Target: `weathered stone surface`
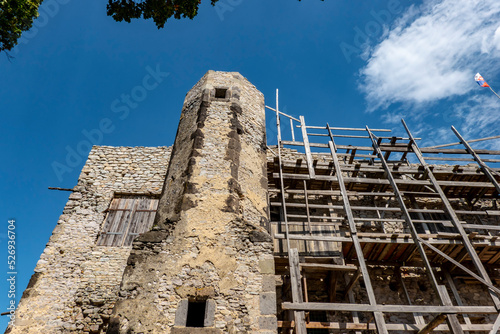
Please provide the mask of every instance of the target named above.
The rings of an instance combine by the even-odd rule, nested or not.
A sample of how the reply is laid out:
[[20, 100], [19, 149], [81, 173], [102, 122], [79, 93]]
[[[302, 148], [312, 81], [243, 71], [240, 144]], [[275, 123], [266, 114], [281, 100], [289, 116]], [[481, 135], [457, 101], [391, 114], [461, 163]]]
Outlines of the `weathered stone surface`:
[[250, 240], [253, 242], [272, 242], [272, 239], [268, 232], [263, 230], [253, 230], [250, 236]]
[[274, 260], [273, 258], [263, 258], [259, 260], [259, 264], [260, 272], [263, 274], [273, 274], [275, 273]]
[[265, 292], [276, 292], [276, 279], [274, 275], [268, 274], [267, 275], [263, 275], [262, 280], [262, 291]]
[[96, 241], [106, 217], [106, 211], [116, 193], [159, 195], [165, 177], [171, 149], [166, 147], [120, 147], [94, 146], [83, 169], [66, 206], [40, 259], [16, 312], [16, 326], [10, 328], [10, 333], [104, 333], [109, 323], [109, 315], [117, 298], [122, 276], [131, 247], [110, 247], [96, 246]]
[[271, 292], [263, 293], [260, 296], [260, 310], [262, 315], [275, 315], [276, 313], [276, 295], [275, 291]]
[[222, 333], [222, 330], [214, 328], [200, 328], [190, 327], [186, 328], [186, 327], [181, 328], [173, 327], [171, 331], [172, 334], [218, 334]]
[[259, 324], [259, 329], [277, 331], [277, 322], [276, 317], [272, 316], [261, 316], [258, 318]]
[[157, 243], [164, 241], [165, 241], [168, 235], [169, 234], [163, 231], [149, 231], [145, 233], [136, 238], [137, 243], [138, 242]]
[[187, 299], [179, 301], [177, 309], [175, 315], [175, 320], [174, 325], [177, 326], [185, 326], [186, 324], [186, 320], [188, 309], [188, 305], [189, 303]]
[[[185, 316], [186, 299], [193, 301], [207, 300], [206, 312], [214, 311], [213, 320], [207, 322], [213, 329], [226, 333], [246, 333], [260, 330], [259, 319], [261, 312], [261, 293], [265, 293], [265, 312], [270, 312], [274, 291], [263, 292], [263, 274], [274, 274], [271, 238], [260, 224], [267, 219], [267, 184], [263, 186], [261, 180], [266, 177], [265, 128], [264, 103], [262, 94], [238, 73], [209, 72], [187, 94], [155, 222], [155, 230], [170, 234], [164, 241], [158, 243], [146, 241], [147, 235], [136, 240], [130, 258], [139, 257], [140, 261], [130, 261], [123, 278], [122, 287], [138, 284], [133, 294], [123, 289], [120, 294], [122, 298], [113, 311], [114, 315], [120, 318], [120, 333], [156, 332], [167, 333], [194, 333], [193, 328], [181, 329]], [[214, 97], [215, 89], [222, 87], [227, 89], [223, 98]], [[204, 334], [211, 329], [201, 329]]]

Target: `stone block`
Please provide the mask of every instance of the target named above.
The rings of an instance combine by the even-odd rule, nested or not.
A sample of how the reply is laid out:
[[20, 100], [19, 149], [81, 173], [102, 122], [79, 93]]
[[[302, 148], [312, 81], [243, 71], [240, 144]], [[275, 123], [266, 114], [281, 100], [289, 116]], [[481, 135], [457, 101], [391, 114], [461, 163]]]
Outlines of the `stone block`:
[[255, 243], [256, 242], [272, 242], [272, 239], [268, 232], [263, 231], [255, 230], [250, 234], [250, 240]]
[[262, 315], [272, 315], [276, 314], [277, 310], [276, 299], [276, 293], [274, 292], [269, 292], [267, 293], [262, 293], [260, 296], [260, 311]]
[[216, 305], [215, 301], [211, 300], [207, 300], [205, 313], [204, 326], [207, 327], [212, 327], [214, 326]]
[[265, 292], [276, 292], [276, 280], [274, 276], [274, 275], [269, 274], [265, 274], [262, 278], [262, 291]]
[[138, 237], [137, 237], [135, 241], [137, 242], [150, 243], [158, 243], [163, 241], [167, 238], [168, 234], [166, 232], [158, 231], [150, 231], [145, 233], [144, 233]]
[[185, 300], [181, 300], [178, 305], [175, 315], [175, 326], [185, 326], [186, 324], [187, 315], [188, 309], [188, 301], [187, 299]]
[[196, 294], [197, 297], [208, 297], [212, 298], [215, 297], [215, 290], [214, 288], [210, 286], [211, 287], [205, 287], [197, 289]]
[[259, 262], [259, 266], [261, 274], [275, 274], [274, 258], [266, 258], [264, 259], [260, 259]]
[[171, 334], [221, 334], [222, 330], [221, 329], [213, 328], [206, 328], [186, 327], [175, 327], [171, 329]]
[[275, 316], [260, 316], [258, 319], [259, 324], [259, 328], [262, 330], [270, 330], [276, 332], [277, 330], [277, 320]]

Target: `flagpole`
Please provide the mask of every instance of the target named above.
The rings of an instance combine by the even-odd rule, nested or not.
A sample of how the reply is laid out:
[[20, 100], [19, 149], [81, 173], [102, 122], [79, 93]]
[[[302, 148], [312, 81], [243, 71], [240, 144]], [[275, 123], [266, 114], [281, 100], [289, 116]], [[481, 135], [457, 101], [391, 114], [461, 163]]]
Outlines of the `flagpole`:
[[489, 86], [490, 89], [500, 100], [500, 96], [493, 90], [491, 86]]

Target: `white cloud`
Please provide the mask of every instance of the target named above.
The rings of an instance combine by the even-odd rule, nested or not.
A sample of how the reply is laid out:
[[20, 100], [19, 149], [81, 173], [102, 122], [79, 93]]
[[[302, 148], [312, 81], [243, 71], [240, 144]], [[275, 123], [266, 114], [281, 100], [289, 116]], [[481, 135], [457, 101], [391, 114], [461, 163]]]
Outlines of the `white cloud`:
[[498, 50], [500, 50], [500, 25], [496, 30], [494, 34], [493, 41], [493, 46]]
[[[398, 20], [380, 43], [371, 49], [367, 64], [361, 71], [362, 80], [361, 89], [365, 92], [370, 111], [381, 108], [386, 108], [393, 103], [403, 103], [419, 106], [445, 98], [465, 94], [472, 89], [478, 89], [473, 80], [474, 74], [484, 68], [488, 68], [492, 73], [500, 70], [498, 59], [500, 55], [500, 0], [428, 0], [419, 8], [412, 8]], [[488, 76], [482, 73], [487, 80]]]

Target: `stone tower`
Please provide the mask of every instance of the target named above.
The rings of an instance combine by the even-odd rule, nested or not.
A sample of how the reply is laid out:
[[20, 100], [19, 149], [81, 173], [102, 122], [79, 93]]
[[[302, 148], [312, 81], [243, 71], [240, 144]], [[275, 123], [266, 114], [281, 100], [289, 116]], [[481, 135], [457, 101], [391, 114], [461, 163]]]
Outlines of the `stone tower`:
[[18, 307], [16, 325], [7, 328], [8, 333], [277, 333], [276, 297], [272, 240], [264, 227], [268, 220], [264, 99], [262, 94], [239, 73], [209, 71], [187, 94], [173, 148], [132, 148], [94, 147], [37, 267]]
[[115, 307], [108, 333], [271, 333], [276, 331], [276, 305], [272, 245], [271, 238], [263, 227], [267, 220], [265, 130], [264, 100], [262, 94], [238, 73], [225, 73], [209, 71], [191, 90], [186, 96], [179, 126], [153, 229], [136, 239], [125, 270], [120, 292], [120, 298]]

